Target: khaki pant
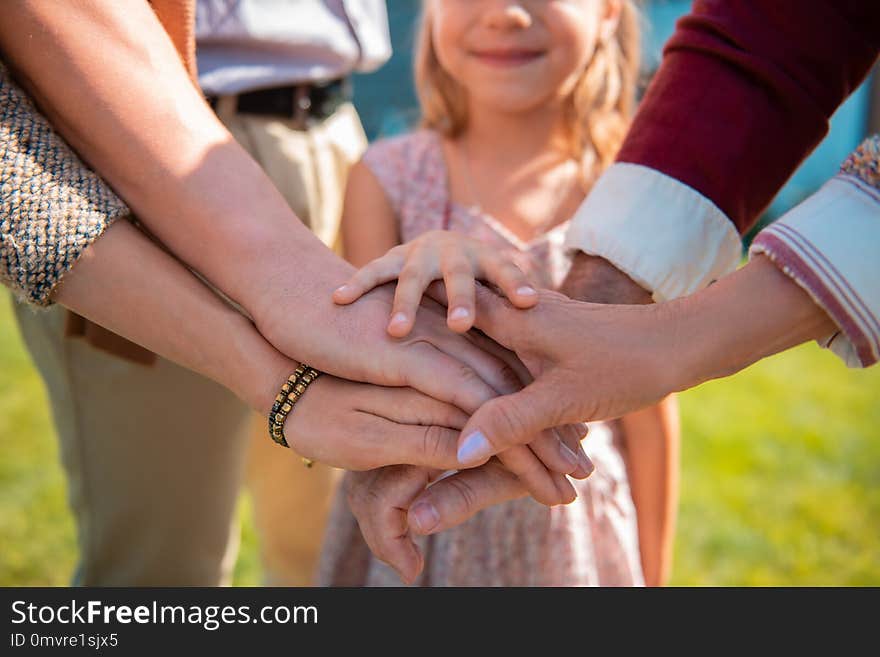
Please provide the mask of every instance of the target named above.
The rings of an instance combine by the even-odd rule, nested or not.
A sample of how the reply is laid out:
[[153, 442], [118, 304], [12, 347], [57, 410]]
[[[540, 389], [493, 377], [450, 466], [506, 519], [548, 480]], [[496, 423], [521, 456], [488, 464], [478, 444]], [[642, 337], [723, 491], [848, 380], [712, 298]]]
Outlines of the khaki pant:
[[[16, 303], [16, 313], [26, 344], [46, 383], [69, 482], [70, 503], [76, 519], [81, 556], [75, 583], [86, 585], [216, 585], [229, 583], [239, 543], [234, 509], [244, 477], [252, 493], [255, 517], [268, 584], [282, 585], [311, 584], [336, 473], [328, 467], [304, 468], [298, 458], [273, 444], [266, 435], [265, 422], [222, 387], [160, 358], [153, 366], [143, 366], [101, 352], [80, 339], [64, 337], [64, 312], [59, 308], [36, 312]], [[330, 246], [336, 243], [347, 170], [365, 148], [366, 140], [353, 106], [345, 105], [324, 122], [306, 131], [294, 131], [286, 121], [234, 114], [229, 99], [220, 98], [217, 115], [261, 165], [302, 220]]]

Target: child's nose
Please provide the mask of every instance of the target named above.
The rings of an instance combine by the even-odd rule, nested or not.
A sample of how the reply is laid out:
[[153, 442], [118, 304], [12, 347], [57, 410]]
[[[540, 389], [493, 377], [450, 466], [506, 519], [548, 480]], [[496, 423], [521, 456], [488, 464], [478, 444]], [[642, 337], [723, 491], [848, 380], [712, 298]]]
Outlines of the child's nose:
[[486, 25], [492, 28], [505, 30], [514, 29], [524, 29], [529, 27], [532, 22], [532, 16], [522, 3], [509, 0], [489, 1], [489, 6], [486, 10], [483, 17]]

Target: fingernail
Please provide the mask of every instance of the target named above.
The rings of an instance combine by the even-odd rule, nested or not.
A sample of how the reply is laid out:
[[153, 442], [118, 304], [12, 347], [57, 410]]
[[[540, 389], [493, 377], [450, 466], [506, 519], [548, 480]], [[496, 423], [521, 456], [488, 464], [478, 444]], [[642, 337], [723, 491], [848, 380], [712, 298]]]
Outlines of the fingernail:
[[434, 506], [427, 502], [422, 501], [414, 505], [410, 511], [416, 530], [421, 533], [426, 534], [430, 532], [439, 524], [440, 520], [439, 514]]
[[341, 293], [343, 294], [349, 291], [349, 289], [350, 289], [348, 285], [342, 285], [335, 290], [335, 293]]
[[529, 286], [524, 286], [517, 289], [517, 294], [524, 296], [533, 296], [537, 294], [536, 290]]
[[393, 325], [402, 324], [407, 322], [407, 317], [405, 313], [400, 312], [394, 315], [388, 324]]
[[467, 308], [463, 307], [457, 307], [450, 312], [449, 319], [452, 320], [459, 320], [469, 318], [470, 312]]
[[563, 442], [559, 441], [560, 454], [564, 460], [568, 463], [572, 470], [573, 470], [582, 464], [577, 454], [569, 448]]
[[484, 461], [494, 453], [490, 443], [480, 431], [476, 431], [469, 435], [458, 449], [457, 458], [462, 465], [475, 465]]
[[595, 470], [595, 466], [593, 462], [587, 457], [585, 453], [581, 452], [578, 458], [580, 466], [585, 472], [585, 478], [591, 476]]

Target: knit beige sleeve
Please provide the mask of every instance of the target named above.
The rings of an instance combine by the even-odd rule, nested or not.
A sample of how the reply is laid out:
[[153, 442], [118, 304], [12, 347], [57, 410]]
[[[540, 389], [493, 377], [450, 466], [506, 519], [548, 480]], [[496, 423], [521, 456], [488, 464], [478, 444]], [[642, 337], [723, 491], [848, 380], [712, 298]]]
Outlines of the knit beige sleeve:
[[50, 295], [64, 273], [71, 269], [85, 249], [114, 221], [129, 214], [127, 206], [95, 172], [85, 165], [39, 112], [23, 90], [15, 83], [7, 69], [0, 62], [0, 281], [25, 300], [36, 305], [51, 305]]

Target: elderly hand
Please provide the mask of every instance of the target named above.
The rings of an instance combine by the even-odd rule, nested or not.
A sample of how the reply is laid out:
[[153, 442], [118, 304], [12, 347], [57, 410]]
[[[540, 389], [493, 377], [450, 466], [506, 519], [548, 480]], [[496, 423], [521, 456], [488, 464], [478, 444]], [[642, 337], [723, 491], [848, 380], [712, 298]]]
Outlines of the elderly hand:
[[[482, 508], [527, 495], [527, 490], [509, 470], [493, 459], [481, 467], [457, 473], [427, 486], [441, 474], [440, 470], [411, 466], [393, 466], [370, 471], [349, 473], [345, 479], [345, 490], [349, 506], [356, 518], [365, 541], [375, 556], [395, 569], [405, 582], [412, 584], [424, 567], [424, 558], [411, 536], [413, 532], [423, 534], [432, 533], [459, 524]], [[418, 504], [411, 506], [416, 497], [420, 500]]]
[[[458, 525], [485, 508], [526, 495], [527, 491], [522, 482], [494, 458], [481, 466], [448, 476], [426, 489], [427, 485], [440, 472], [420, 467], [393, 467], [349, 475], [346, 480], [346, 488], [350, 507], [357, 518], [366, 541], [374, 554], [394, 568], [405, 581], [413, 581], [422, 568], [422, 557], [410, 534], [432, 534]], [[650, 303], [650, 294], [604, 260], [581, 255], [576, 261], [566, 282], [566, 291], [580, 298], [589, 298], [606, 303], [615, 300], [621, 303]], [[400, 273], [408, 259], [425, 258], [436, 264], [449, 261], [435, 258], [437, 250], [427, 248], [440, 242], [441, 235], [414, 252], [391, 254], [361, 270], [353, 280], [354, 288], [349, 295], [356, 296], [372, 285]], [[426, 279], [417, 281], [413, 293], [417, 298], [422, 295], [426, 281], [448, 273], [441, 267]], [[446, 291], [434, 287], [434, 296], [445, 297]], [[398, 286], [396, 303], [400, 306], [402, 279]], [[336, 302], [343, 301], [337, 291]], [[466, 282], [474, 284], [473, 275]]]
[[472, 457], [464, 465], [479, 465], [493, 455], [524, 442], [529, 436], [553, 426], [579, 421], [609, 419], [659, 400], [676, 387], [671, 381], [667, 358], [676, 352], [675, 334], [665, 329], [663, 306], [601, 305], [577, 302], [557, 293], [542, 292], [537, 306], [529, 310], [519, 310], [483, 287], [477, 294], [477, 326], [490, 336], [517, 353], [536, 380], [519, 392], [494, 399], [481, 406], [470, 419], [459, 444], [459, 453], [465, 452]]

